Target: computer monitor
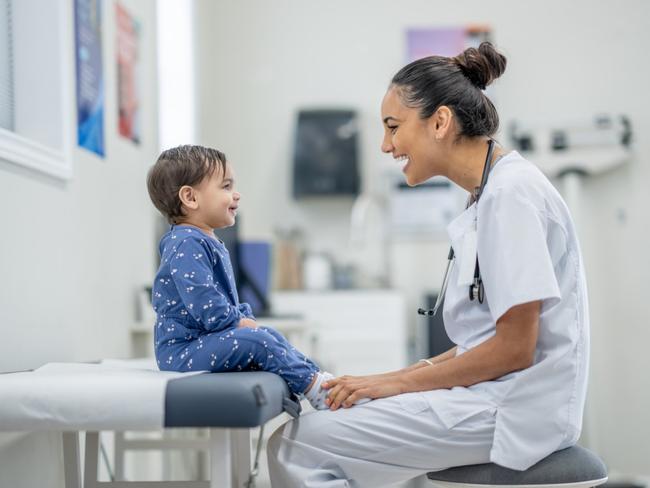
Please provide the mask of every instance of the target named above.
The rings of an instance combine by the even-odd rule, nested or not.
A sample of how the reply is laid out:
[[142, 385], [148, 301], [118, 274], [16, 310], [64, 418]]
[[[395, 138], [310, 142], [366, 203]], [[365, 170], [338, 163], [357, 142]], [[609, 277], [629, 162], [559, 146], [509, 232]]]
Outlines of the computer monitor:
[[240, 301], [249, 303], [255, 316], [268, 316], [270, 312], [268, 297], [268, 288], [269, 261], [268, 250], [268, 244], [261, 248], [259, 243], [242, 243], [239, 238], [238, 226], [240, 225], [241, 215], [238, 215], [236, 223], [230, 227], [219, 229], [214, 233], [222, 241], [229, 252], [233, 270], [233, 275], [237, 285], [237, 290]]
[[239, 289], [241, 279], [241, 275], [239, 259], [239, 245], [240, 243], [238, 233], [238, 226], [236, 222], [233, 226], [215, 230], [216, 237], [222, 241], [229, 253], [233, 270], [233, 275]]

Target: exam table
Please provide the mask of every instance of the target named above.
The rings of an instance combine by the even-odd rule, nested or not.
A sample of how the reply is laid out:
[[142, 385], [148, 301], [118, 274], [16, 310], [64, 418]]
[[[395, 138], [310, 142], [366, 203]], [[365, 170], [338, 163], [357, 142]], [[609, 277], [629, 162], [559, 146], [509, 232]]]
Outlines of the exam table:
[[[300, 412], [300, 405], [279, 376], [268, 372], [204, 373], [172, 373], [158, 371], [147, 362], [129, 361], [115, 361], [94, 364], [82, 363], [52, 363], [33, 371], [0, 374], [0, 431], [62, 431], [65, 488], [98, 487], [119, 488], [168, 487], [197, 488], [245, 488], [251, 479], [251, 428], [260, 426], [285, 411], [296, 418]], [[101, 482], [97, 480], [100, 431], [152, 430], [153, 429], [189, 428], [209, 428], [210, 481], [179, 481], [135, 482], [121, 481]], [[83, 480], [81, 475], [80, 434], [86, 432]]]

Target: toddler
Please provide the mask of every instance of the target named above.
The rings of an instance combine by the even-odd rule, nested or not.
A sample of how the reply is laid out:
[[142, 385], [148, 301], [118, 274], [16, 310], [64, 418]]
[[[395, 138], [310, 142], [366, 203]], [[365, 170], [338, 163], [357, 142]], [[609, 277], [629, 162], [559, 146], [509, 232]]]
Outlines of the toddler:
[[235, 190], [233, 171], [224, 154], [216, 149], [186, 145], [164, 151], [148, 173], [147, 186], [152, 202], [171, 224], [171, 228], [161, 239], [159, 246], [161, 261], [153, 286], [152, 301], [157, 317], [154, 336], [157, 364], [161, 370], [184, 371], [206, 370], [213, 372], [264, 370], [280, 375], [294, 394], [304, 394], [315, 409], [326, 409], [327, 391], [321, 388], [321, 384], [332, 378], [331, 374], [320, 371], [316, 364], [294, 348], [283, 336], [272, 328], [258, 326], [249, 305], [239, 301], [228, 251], [220, 240], [215, 237], [214, 230], [234, 225], [241, 194]]

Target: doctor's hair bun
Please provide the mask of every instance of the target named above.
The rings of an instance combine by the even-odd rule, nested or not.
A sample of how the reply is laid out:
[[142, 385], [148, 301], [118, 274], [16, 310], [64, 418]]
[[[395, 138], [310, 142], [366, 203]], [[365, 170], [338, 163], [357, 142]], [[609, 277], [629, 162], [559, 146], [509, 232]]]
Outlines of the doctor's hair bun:
[[478, 49], [474, 48], [469, 48], [457, 56], [452, 58], [458, 66], [463, 74], [471, 81], [473, 85], [484, 91], [494, 80], [502, 75], [506, 67], [506, 60], [505, 56], [498, 52], [490, 42], [482, 42]]

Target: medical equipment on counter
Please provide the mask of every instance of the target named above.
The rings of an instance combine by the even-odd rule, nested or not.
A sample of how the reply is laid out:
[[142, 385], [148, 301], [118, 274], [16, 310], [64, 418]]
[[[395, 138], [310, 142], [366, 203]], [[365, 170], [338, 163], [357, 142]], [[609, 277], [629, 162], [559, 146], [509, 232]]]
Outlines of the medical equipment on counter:
[[303, 283], [306, 290], [316, 291], [332, 289], [333, 285], [333, 260], [327, 253], [321, 252], [313, 252], [306, 255], [303, 262]]
[[[432, 316], [436, 314], [445, 296], [448, 284], [450, 272], [455, 258], [455, 253], [453, 247], [449, 247], [448, 262], [444, 276], [440, 292], [436, 301], [434, 308], [429, 310], [418, 308], [417, 313], [421, 315], [427, 315]], [[495, 141], [491, 139], [488, 142], [488, 149], [482, 175], [481, 183], [479, 187], [475, 188], [474, 192], [468, 201], [467, 208], [472, 204], [478, 201], [488, 180], [491, 169], [498, 160], [491, 164]], [[477, 254], [474, 272], [474, 278], [472, 283], [469, 287], [469, 297], [470, 301], [477, 300], [482, 304], [484, 300], [484, 285], [480, 273], [480, 269]]]
[[350, 215], [350, 228], [349, 251], [356, 268], [354, 285], [360, 288], [391, 288], [391, 272], [390, 243], [392, 236], [386, 221], [387, 201], [379, 192], [366, 191], [357, 197], [353, 204]]

